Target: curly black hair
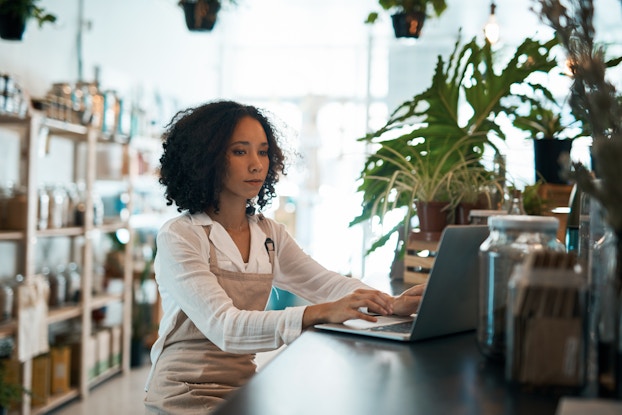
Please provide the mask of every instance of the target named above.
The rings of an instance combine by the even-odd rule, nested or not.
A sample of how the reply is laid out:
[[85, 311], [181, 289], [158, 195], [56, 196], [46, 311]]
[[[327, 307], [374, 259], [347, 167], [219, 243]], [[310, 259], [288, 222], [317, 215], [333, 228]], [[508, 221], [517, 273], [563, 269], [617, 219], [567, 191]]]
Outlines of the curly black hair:
[[178, 112], [166, 127], [163, 136], [163, 153], [160, 158], [159, 181], [165, 188], [165, 197], [169, 206], [175, 203], [179, 212], [186, 210], [191, 214], [206, 211], [209, 207], [219, 212], [219, 199], [227, 166], [226, 150], [235, 128], [240, 120], [245, 117], [251, 117], [261, 124], [268, 140], [269, 169], [264, 183], [256, 199], [247, 201], [247, 214], [251, 215], [255, 213], [257, 205], [261, 211], [276, 195], [275, 186], [281, 174], [285, 174], [285, 157], [280, 145], [276, 129], [264, 113], [256, 107], [231, 101], [214, 101]]

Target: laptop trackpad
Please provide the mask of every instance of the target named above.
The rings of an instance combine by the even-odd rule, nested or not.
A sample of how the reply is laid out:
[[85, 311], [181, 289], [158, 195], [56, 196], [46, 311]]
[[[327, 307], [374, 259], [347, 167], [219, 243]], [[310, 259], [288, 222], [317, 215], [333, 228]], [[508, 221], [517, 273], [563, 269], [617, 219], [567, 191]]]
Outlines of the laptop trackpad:
[[414, 317], [402, 317], [404, 318], [393, 316], [376, 316], [377, 320], [376, 322], [370, 322], [365, 320], [359, 319], [354, 319], [348, 320], [343, 323], [347, 327], [359, 329], [370, 329], [376, 327], [383, 326], [405, 322], [412, 321]]

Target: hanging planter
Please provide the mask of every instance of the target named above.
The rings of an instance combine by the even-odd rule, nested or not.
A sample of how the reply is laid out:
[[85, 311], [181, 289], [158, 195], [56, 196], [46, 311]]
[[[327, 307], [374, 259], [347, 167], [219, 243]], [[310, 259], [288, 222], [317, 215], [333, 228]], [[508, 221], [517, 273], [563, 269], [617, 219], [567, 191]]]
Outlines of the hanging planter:
[[22, 16], [14, 16], [10, 14], [4, 13], [0, 13], [0, 38], [7, 40], [22, 40], [26, 25], [26, 18]]
[[52, 23], [56, 21], [56, 16], [48, 13], [42, 8], [35, 4], [40, 0], [0, 0], [0, 38], [7, 40], [22, 40], [28, 19], [33, 18], [37, 21], [40, 28], [45, 22]]
[[411, 12], [409, 13], [402, 12], [391, 15], [395, 36], [397, 38], [419, 38], [426, 16], [424, 12]]
[[[396, 38], [419, 38], [426, 17], [440, 17], [447, 8], [446, 0], [378, 0], [379, 5], [386, 11], [393, 13], [391, 16], [395, 35]], [[365, 23], [373, 24], [379, 19], [379, 12], [370, 12]]]
[[217, 15], [221, 7], [221, 3], [216, 0], [183, 0], [178, 3], [184, 9], [185, 20], [188, 30], [193, 31], [211, 31], [216, 23]]

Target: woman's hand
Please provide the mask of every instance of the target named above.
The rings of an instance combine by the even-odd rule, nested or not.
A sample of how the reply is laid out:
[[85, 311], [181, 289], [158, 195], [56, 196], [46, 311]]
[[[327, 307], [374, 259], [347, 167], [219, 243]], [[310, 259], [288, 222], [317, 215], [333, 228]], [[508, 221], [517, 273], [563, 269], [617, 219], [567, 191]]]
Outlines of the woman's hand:
[[395, 298], [381, 291], [365, 289], [357, 289], [356, 291], [334, 302], [313, 305], [306, 308], [303, 317], [303, 329], [315, 324], [324, 323], [341, 323], [350, 319], [361, 319], [373, 322], [378, 320], [374, 317], [359, 310], [362, 308], [366, 308], [371, 312], [383, 315], [393, 314]]
[[413, 314], [417, 312], [419, 308], [423, 294], [426, 288], [426, 284], [420, 284], [412, 287], [406, 290], [395, 299], [393, 307], [393, 312], [397, 315], [405, 316]]

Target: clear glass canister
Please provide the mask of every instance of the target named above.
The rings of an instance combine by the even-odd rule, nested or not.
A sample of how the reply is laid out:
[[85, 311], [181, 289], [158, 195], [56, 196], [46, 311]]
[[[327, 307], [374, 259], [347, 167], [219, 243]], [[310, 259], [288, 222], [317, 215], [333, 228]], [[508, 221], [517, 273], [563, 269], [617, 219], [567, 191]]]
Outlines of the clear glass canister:
[[558, 241], [556, 236], [559, 224], [557, 218], [545, 216], [517, 215], [504, 215], [500, 216], [492, 216], [487, 220], [490, 231], [489, 237], [480, 245], [480, 277], [479, 318], [477, 330], [477, 337], [480, 350], [485, 356], [494, 360], [503, 360], [505, 355], [505, 332], [507, 301], [507, 289], [509, 280], [515, 265], [521, 263], [529, 252], [549, 250], [557, 252], [565, 252], [565, 245]]

